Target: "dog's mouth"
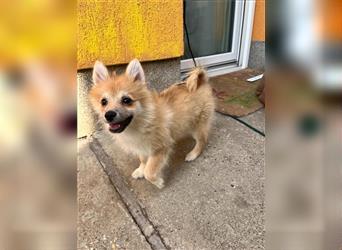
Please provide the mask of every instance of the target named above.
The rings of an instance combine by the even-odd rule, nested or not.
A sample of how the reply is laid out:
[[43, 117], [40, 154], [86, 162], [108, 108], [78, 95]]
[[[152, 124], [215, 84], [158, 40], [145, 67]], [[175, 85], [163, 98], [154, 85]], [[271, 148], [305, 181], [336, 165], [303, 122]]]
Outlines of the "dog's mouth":
[[128, 125], [129, 125], [132, 120], [133, 116], [131, 116], [127, 117], [125, 120], [118, 122], [113, 122], [109, 123], [109, 131], [113, 133], [119, 133], [123, 132]]

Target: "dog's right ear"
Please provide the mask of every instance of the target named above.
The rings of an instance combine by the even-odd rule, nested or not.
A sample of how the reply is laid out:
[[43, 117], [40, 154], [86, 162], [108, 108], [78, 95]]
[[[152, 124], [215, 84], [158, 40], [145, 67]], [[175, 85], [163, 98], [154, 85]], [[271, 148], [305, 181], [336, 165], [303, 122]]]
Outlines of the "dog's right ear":
[[109, 78], [109, 74], [107, 69], [103, 63], [99, 61], [96, 61], [94, 65], [93, 73], [92, 76], [94, 84], [98, 84], [99, 82], [107, 80]]
[[126, 69], [126, 75], [127, 75], [135, 80], [133, 81], [140, 81], [143, 83], [145, 83], [145, 75], [142, 67], [140, 63], [137, 59], [133, 59], [128, 65]]

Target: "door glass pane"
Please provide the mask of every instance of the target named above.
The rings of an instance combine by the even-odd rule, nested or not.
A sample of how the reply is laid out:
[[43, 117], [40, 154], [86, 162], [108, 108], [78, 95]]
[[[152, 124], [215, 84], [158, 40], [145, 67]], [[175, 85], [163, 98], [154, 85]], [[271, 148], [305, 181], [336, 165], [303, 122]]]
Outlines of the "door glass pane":
[[[185, 0], [185, 18], [191, 47], [194, 57], [199, 57], [230, 52], [232, 51], [232, 44], [233, 28], [235, 4], [235, 0]], [[184, 55], [182, 59], [186, 59], [191, 58], [188, 43], [186, 38], [185, 29], [184, 30]]]

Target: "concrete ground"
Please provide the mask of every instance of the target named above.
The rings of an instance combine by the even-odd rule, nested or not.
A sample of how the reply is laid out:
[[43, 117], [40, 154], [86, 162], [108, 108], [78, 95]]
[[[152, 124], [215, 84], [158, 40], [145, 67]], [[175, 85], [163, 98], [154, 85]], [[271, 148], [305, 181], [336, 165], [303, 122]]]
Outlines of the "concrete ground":
[[[194, 143], [190, 138], [177, 144], [176, 151], [166, 172], [166, 188], [159, 190], [145, 180], [135, 180], [130, 175], [138, 165], [138, 160], [122, 152], [108, 136], [106, 131], [97, 131], [92, 138], [79, 140], [78, 191], [79, 216], [78, 221], [78, 249], [226, 249], [265, 249], [264, 196], [265, 173], [264, 168], [264, 137], [231, 118], [217, 113], [209, 143], [201, 156], [193, 162], [187, 163], [183, 159]], [[263, 132], [264, 132], [264, 111], [261, 110], [242, 119]]]

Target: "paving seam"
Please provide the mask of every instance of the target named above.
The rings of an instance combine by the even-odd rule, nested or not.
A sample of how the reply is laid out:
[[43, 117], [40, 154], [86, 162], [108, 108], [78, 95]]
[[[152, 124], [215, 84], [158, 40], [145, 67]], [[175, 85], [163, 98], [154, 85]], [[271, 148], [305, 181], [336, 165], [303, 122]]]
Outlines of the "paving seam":
[[96, 138], [92, 137], [92, 139], [89, 144], [90, 149], [95, 155], [100, 164], [105, 172], [108, 176], [113, 186], [119, 195], [132, 219], [138, 227], [148, 243], [153, 250], [169, 249], [165, 243], [159, 232], [155, 227], [148, 217], [146, 213], [139, 203], [135, 195], [131, 192], [129, 188], [118, 171], [113, 165], [113, 161], [111, 157], [105, 152], [100, 143]]

